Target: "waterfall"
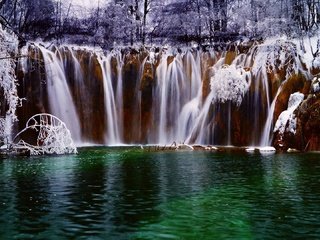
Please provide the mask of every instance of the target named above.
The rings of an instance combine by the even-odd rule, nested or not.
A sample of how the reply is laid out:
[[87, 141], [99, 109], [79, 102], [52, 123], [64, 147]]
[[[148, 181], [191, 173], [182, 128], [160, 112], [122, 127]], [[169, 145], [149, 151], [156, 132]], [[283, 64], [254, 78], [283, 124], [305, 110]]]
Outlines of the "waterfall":
[[[168, 54], [164, 54], [161, 59], [156, 73], [156, 77], [158, 81], [156, 88], [155, 118], [159, 118], [158, 136], [157, 141], [159, 143], [167, 144], [174, 141], [183, 142], [190, 133], [191, 127], [201, 100], [201, 88], [202, 84], [201, 77], [201, 65], [200, 58], [201, 52], [192, 53], [190, 50], [185, 53], [179, 53], [174, 56]], [[172, 62], [168, 63], [172, 57]]]
[[117, 65], [117, 79], [116, 98], [116, 106], [118, 110], [117, 113], [118, 132], [120, 140], [124, 139], [123, 138], [123, 110], [122, 112], [123, 106], [123, 79], [122, 75], [123, 61], [121, 54], [122, 53], [117, 53], [115, 57], [116, 57]]
[[61, 53], [57, 49], [55, 53], [45, 48], [40, 45], [36, 45], [41, 51], [44, 63], [46, 74], [47, 84], [46, 82], [47, 87], [49, 102], [51, 113], [61, 119], [66, 125], [70, 129], [72, 137], [77, 143], [81, 142], [81, 132], [80, 125], [76, 109], [67, 82], [66, 78], [66, 74], [64, 70], [63, 64], [57, 56]]
[[280, 86], [275, 97], [272, 102], [271, 106], [268, 109], [268, 115], [264, 128], [261, 139], [260, 146], [270, 146], [271, 144], [272, 139], [271, 134], [271, 129], [272, 131], [274, 113], [276, 101], [281, 91], [281, 87]]
[[105, 135], [105, 143], [108, 144], [117, 144], [121, 143], [121, 141], [119, 131], [119, 121], [117, 113], [115, 98], [112, 83], [111, 74], [111, 60], [112, 56], [110, 53], [107, 57], [101, 56], [98, 59], [99, 62], [101, 66], [103, 75], [103, 81], [104, 93], [105, 107], [106, 107], [105, 111], [107, 122], [107, 131]]
[[176, 56], [171, 63], [167, 67], [167, 56], [165, 55], [161, 60], [161, 62], [157, 70], [157, 77], [159, 84], [157, 87], [157, 91], [159, 95], [160, 99], [159, 105], [160, 109], [160, 117], [158, 137], [158, 142], [163, 144], [175, 141], [176, 130], [177, 126], [177, 121], [181, 110], [181, 106], [183, 102], [185, 82], [183, 81], [184, 75], [182, 71], [183, 67], [182, 64], [182, 60], [180, 55]]
[[[279, 73], [284, 76], [280, 81], [284, 81], [291, 75], [301, 69], [302, 64], [294, 57], [297, 66], [290, 66], [287, 61], [293, 58], [280, 44], [273, 44], [256, 44], [241, 53], [238, 49], [217, 52], [212, 50], [206, 51], [191, 49], [174, 50], [168, 49], [132, 51], [128, 50], [115, 50], [106, 53], [86, 48], [65, 46], [49, 50], [40, 45], [35, 46], [43, 56], [46, 79], [46, 92], [39, 86], [39, 98], [46, 104], [32, 111], [46, 110], [63, 120], [71, 131], [72, 135], [76, 142], [86, 142], [110, 145], [146, 142], [158, 144], [186, 143], [191, 144], [248, 145], [271, 145], [272, 127], [276, 101], [282, 87], [275, 90], [271, 79]], [[32, 60], [28, 64], [24, 61], [23, 71], [32, 71]], [[35, 84], [27, 84], [27, 89], [34, 88]], [[278, 90], [274, 99], [271, 93]], [[41, 69], [37, 69], [38, 73], [41, 76]]]

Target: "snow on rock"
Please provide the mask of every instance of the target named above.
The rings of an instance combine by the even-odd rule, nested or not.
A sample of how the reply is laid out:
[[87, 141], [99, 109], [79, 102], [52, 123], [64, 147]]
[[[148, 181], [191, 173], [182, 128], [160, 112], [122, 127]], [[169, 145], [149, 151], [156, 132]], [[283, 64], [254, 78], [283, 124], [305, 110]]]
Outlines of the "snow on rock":
[[304, 94], [300, 93], [301, 92], [297, 92], [292, 94], [291, 93], [288, 104], [288, 109], [282, 112], [278, 118], [278, 119], [275, 125], [274, 132], [280, 131], [278, 132], [282, 134], [286, 131], [286, 130], [294, 134], [295, 134], [296, 128], [296, 118], [294, 112], [295, 110], [300, 104], [304, 99]]
[[262, 44], [258, 45], [255, 50], [257, 52], [254, 56], [254, 60], [252, 68], [252, 73], [256, 76], [263, 67], [268, 74], [277, 70], [286, 69], [287, 76], [293, 72], [297, 72], [300, 68], [297, 64], [298, 61], [294, 61], [293, 63], [290, 63], [291, 60], [296, 58], [296, 46], [294, 43], [287, 41], [283, 39], [273, 39], [271, 38], [267, 40]]
[[312, 81], [312, 89], [314, 93], [316, 93], [320, 91], [320, 81], [319, 77], [314, 77], [314, 79]]
[[249, 73], [242, 68], [238, 68], [234, 65], [224, 65], [219, 69], [218, 69], [211, 79], [210, 86], [211, 84], [211, 90], [214, 94], [213, 102], [220, 102], [224, 103], [227, 101], [231, 101], [239, 107], [242, 102], [242, 100], [249, 87], [249, 85], [247, 81], [247, 77]]
[[315, 68], [320, 68], [320, 57], [319, 53], [315, 54], [318, 50], [320, 47], [320, 40], [317, 34], [313, 37], [305, 37], [301, 39], [295, 39], [291, 40], [298, 46], [300, 46], [297, 50], [297, 52], [300, 57], [302, 61], [306, 66], [309, 71], [313, 71], [311, 70]]
[[316, 56], [318, 57], [314, 58], [312, 65], [314, 68], [320, 68], [320, 56]]

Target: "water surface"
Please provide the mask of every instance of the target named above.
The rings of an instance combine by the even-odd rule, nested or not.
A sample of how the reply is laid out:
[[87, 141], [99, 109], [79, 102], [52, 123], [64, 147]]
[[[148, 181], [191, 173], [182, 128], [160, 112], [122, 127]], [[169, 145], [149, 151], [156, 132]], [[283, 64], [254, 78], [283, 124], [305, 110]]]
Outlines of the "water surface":
[[81, 148], [78, 155], [51, 157], [38, 157], [26, 158], [20, 157], [4, 158], [0, 160], [0, 239], [291, 239], [295, 238], [320, 239], [320, 154], [304, 154], [268, 155], [198, 152], [145, 152], [136, 148]]

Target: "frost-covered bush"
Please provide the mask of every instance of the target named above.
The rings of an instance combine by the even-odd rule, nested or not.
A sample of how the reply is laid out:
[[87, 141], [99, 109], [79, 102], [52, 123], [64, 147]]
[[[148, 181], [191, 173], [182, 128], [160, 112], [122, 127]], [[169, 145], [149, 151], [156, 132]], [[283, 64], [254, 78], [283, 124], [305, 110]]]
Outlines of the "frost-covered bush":
[[13, 144], [14, 149], [20, 147], [25, 148], [29, 150], [31, 155], [54, 154], [73, 154], [78, 152], [73, 141], [69, 130], [64, 123], [58, 118], [52, 115], [48, 114], [37, 114], [32, 117], [27, 121], [26, 126], [20, 133], [18, 133], [15, 139], [19, 138], [25, 133], [30, 134], [30, 131], [37, 133], [36, 145], [28, 143], [21, 139], [17, 144]]
[[230, 65], [224, 65], [219, 69], [218, 69], [211, 79], [210, 86], [211, 84], [211, 90], [214, 96], [213, 102], [219, 102], [224, 103], [227, 101], [231, 101], [239, 107], [242, 102], [242, 100], [249, 87], [249, 85], [247, 81], [247, 77], [249, 73], [242, 68], [238, 68], [234, 65], [228, 66]]
[[279, 116], [274, 128], [274, 132], [280, 131], [278, 132], [282, 134], [286, 131], [290, 132], [294, 134], [295, 134], [296, 130], [296, 117], [294, 113], [296, 109], [304, 99], [304, 94], [300, 93], [301, 92], [297, 92], [292, 94], [291, 93], [288, 104], [288, 109], [282, 112]]
[[9, 118], [1, 120], [0, 131], [0, 140], [4, 138], [5, 130], [4, 128], [6, 124], [2, 124], [8, 122], [8, 119], [10, 119], [12, 125], [17, 120], [16, 113], [16, 109], [20, 102], [20, 100], [17, 94], [17, 85], [16, 87], [17, 81], [15, 75], [15, 62], [13, 57], [17, 54], [18, 48], [18, 40], [16, 36], [12, 33], [10, 33], [3, 29], [1, 25], [0, 23], [0, 58], [1, 56], [0, 63], [0, 90], [3, 94], [4, 99], [1, 99], [1, 104], [6, 103], [5, 109], [7, 109], [7, 113], [0, 113], [2, 117]]
[[295, 61], [296, 55], [296, 45], [290, 42], [282, 40], [277, 39], [277, 40], [270, 39], [263, 44], [256, 46], [255, 53], [253, 61], [252, 72], [256, 76], [262, 68], [266, 70], [267, 73], [272, 73], [284, 69], [286, 70], [286, 75], [290, 75], [290, 74], [299, 70], [299, 66], [297, 66], [297, 61]]

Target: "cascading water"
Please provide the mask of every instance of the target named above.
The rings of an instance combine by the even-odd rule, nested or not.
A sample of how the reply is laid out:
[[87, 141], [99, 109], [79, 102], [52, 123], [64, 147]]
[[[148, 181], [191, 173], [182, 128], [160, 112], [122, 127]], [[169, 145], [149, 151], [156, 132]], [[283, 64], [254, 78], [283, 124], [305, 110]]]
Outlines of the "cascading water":
[[158, 142], [163, 144], [175, 141], [177, 125], [177, 120], [179, 116], [181, 109], [181, 105], [183, 104], [185, 96], [183, 95], [185, 86], [184, 78], [182, 69], [183, 69], [181, 56], [177, 56], [167, 67], [167, 58], [165, 55], [161, 60], [158, 72], [157, 70], [157, 78], [159, 81], [157, 92], [159, 92], [160, 98], [159, 106], [160, 110], [159, 135]]
[[73, 138], [77, 142], [81, 142], [81, 132], [80, 125], [73, 99], [72, 98], [66, 78], [66, 74], [64, 71], [63, 64], [56, 54], [61, 54], [57, 49], [55, 53], [45, 48], [40, 45], [36, 46], [39, 48], [42, 54], [43, 59], [46, 73], [48, 95], [50, 108], [50, 112], [62, 120], [70, 130]]
[[276, 101], [281, 91], [281, 87], [280, 86], [275, 97], [271, 105], [269, 109], [268, 107], [268, 116], [265, 125], [262, 135], [261, 139], [260, 146], [269, 146], [271, 145], [271, 141], [272, 139], [270, 135], [271, 135], [271, 133], [273, 122], [273, 118], [275, 107]]
[[118, 118], [114, 93], [111, 76], [111, 61], [112, 55], [108, 55], [107, 57], [101, 56], [98, 60], [102, 68], [103, 77], [104, 95], [106, 110], [105, 112], [107, 121], [107, 130], [105, 136], [105, 143], [110, 144], [116, 144], [121, 143], [121, 141], [118, 127], [121, 123]]
[[161, 50], [156, 53], [151, 51], [131, 52], [115, 50], [106, 54], [87, 49], [66, 47], [56, 48], [52, 51], [37, 45], [43, 56], [46, 72], [49, 111], [62, 119], [70, 129], [76, 141], [86, 141], [105, 144], [140, 143], [142, 138], [148, 143], [172, 144], [172, 142], [194, 144], [244, 145], [270, 145], [272, 137], [272, 129], [275, 101], [280, 91], [273, 97], [271, 89], [274, 83], [270, 80], [273, 76], [281, 74], [281, 70], [288, 73], [280, 80], [284, 81], [301, 66], [296, 57], [297, 67], [294, 69], [290, 68], [288, 62], [291, 56], [280, 44], [254, 45], [246, 51], [240, 52], [236, 49], [220, 53], [212, 50], [208, 52], [192, 49], [180, 51]]
[[118, 110], [117, 113], [117, 118], [119, 137], [121, 140], [122, 142], [123, 136], [123, 110], [122, 112], [123, 106], [123, 79], [122, 75], [123, 61], [121, 54], [116, 54], [117, 68], [117, 78], [116, 97], [116, 106]]

